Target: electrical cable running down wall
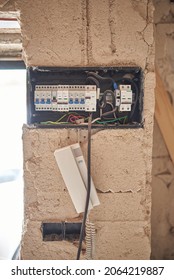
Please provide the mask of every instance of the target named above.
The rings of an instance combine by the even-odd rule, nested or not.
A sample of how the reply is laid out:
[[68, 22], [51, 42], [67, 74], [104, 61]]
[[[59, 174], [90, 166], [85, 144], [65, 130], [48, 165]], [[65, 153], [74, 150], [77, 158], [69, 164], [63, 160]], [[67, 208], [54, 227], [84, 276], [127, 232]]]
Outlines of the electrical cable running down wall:
[[91, 178], [91, 134], [92, 116], [90, 112], [88, 120], [88, 132], [87, 163], [87, 167], [86, 167], [79, 143], [54, 151], [54, 154], [58, 165], [70, 195], [78, 214], [84, 212], [83, 217], [80, 234], [79, 241], [77, 256], [77, 260], [79, 260], [82, 248], [82, 244], [85, 234], [85, 224], [86, 226], [86, 233], [87, 249], [86, 251], [88, 259], [94, 257], [94, 241], [95, 231], [94, 224], [90, 223], [88, 217], [89, 211], [95, 206], [100, 204], [94, 184]]
[[82, 247], [82, 243], [84, 236], [85, 228], [88, 212], [90, 198], [91, 188], [91, 129], [92, 117], [92, 113], [91, 113], [88, 120], [88, 140], [87, 157], [87, 193], [85, 207], [81, 229], [80, 236], [79, 245], [77, 255], [77, 260], [81, 259], [80, 258], [81, 251]]

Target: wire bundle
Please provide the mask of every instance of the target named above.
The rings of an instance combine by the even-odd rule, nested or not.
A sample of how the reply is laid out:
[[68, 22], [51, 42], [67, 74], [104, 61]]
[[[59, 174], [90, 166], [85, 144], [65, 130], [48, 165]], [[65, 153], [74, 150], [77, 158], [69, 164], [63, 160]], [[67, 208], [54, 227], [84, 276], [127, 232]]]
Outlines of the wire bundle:
[[78, 123], [78, 120], [84, 120], [84, 117], [80, 115], [78, 115], [70, 114], [68, 117], [67, 122], [76, 123]]
[[[83, 120], [84, 118], [84, 123], [87, 119], [88, 121], [88, 117], [84, 115], [85, 116], [80, 115], [76, 112], [69, 112], [65, 114], [58, 119], [59, 120], [53, 121], [49, 121], [41, 122], [41, 124], [48, 125], [46, 124], [50, 125], [49, 124], [55, 125], [60, 124], [65, 124], [72, 123], [76, 124], [78, 122], [76, 121], [80, 119]], [[62, 120], [66, 119], [65, 120], [65, 121]]]

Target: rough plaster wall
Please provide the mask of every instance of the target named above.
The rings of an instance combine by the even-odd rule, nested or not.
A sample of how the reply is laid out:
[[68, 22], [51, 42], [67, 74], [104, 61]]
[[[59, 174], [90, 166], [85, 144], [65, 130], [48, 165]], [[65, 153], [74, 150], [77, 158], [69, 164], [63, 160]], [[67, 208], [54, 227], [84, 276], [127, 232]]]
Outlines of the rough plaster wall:
[[[101, 205], [91, 212], [91, 220], [95, 222], [97, 230], [96, 257], [99, 259], [127, 259], [131, 258], [136, 259], [149, 258], [150, 251], [149, 244], [149, 218], [151, 202], [149, 190], [145, 190], [145, 184], [146, 178], [145, 171], [145, 161], [150, 160], [150, 155], [144, 154], [143, 149], [137, 148], [143, 145], [144, 133], [142, 129], [138, 136], [134, 131], [121, 131], [111, 130], [107, 136], [105, 131], [93, 131], [92, 144], [92, 174], [94, 182], [99, 191], [99, 197], [101, 201]], [[25, 223], [26, 230], [23, 241], [23, 258], [52, 258], [58, 259], [75, 258], [77, 250], [77, 248], [71, 244], [58, 242], [43, 242], [40, 228], [42, 221], [51, 221], [77, 220], [78, 216], [74, 208], [65, 185], [56, 164], [53, 153], [56, 149], [80, 141], [84, 155], [86, 155], [86, 130], [78, 131], [74, 129], [46, 130], [29, 129], [25, 127], [24, 132], [25, 162]], [[138, 153], [131, 164], [129, 163], [128, 152]], [[140, 173], [134, 172], [138, 165]], [[106, 141], [110, 141], [109, 142], [106, 150]], [[112, 170], [112, 163], [116, 170]], [[129, 145], [129, 151], [126, 149]], [[65, 246], [65, 252], [62, 247]], [[47, 253], [44, 252], [47, 247]], [[119, 162], [119, 165], [114, 163]], [[123, 152], [120, 153], [121, 148]]]
[[[150, 0], [128, 0], [124, 1], [112, 0], [80, 0], [68, 0], [52, 1], [40, 0], [34, 1], [18, 0], [13, 2], [16, 8], [22, 13], [20, 18], [22, 31], [24, 52], [23, 53], [27, 65], [54, 65], [58, 66], [93, 65], [140, 65], [144, 71], [144, 115], [145, 125], [144, 129], [134, 130], [115, 130], [93, 131], [92, 142], [92, 174], [102, 204], [91, 212], [91, 220], [95, 222], [96, 228], [96, 259], [149, 259], [151, 250], [150, 245], [151, 179], [153, 118], [154, 110], [154, 87], [155, 83], [154, 64], [153, 15], [153, 6]], [[22, 259], [72, 259], [76, 257], [77, 247], [73, 244], [66, 242], [42, 242], [41, 225], [43, 221], [75, 221], [81, 219], [76, 213], [55, 161], [53, 154], [55, 149], [80, 141], [84, 153], [86, 156], [86, 130], [66, 129], [42, 130], [24, 127], [23, 135], [24, 147], [25, 197], [25, 213], [24, 230], [22, 244]]]
[[[59, 66], [102, 65], [135, 65], [138, 61], [138, 65], [153, 71], [154, 48], [153, 41], [153, 12], [151, 0], [128, 0], [124, 1], [116, 0], [103, 0], [99, 2], [90, 0], [65, 0], [53, 1], [39, 0], [35, 1], [17, 0], [1, 0], [0, 5], [1, 10], [20, 10], [21, 16], [20, 22], [23, 41], [23, 58], [28, 66], [33, 65]], [[125, 37], [120, 34], [126, 34]]]
[[15, 6], [15, 1], [13, 0], [0, 0], [0, 10], [3, 11], [14, 11], [16, 9]]
[[[152, 258], [157, 259], [174, 259], [174, 222], [173, 218], [174, 204], [174, 168], [165, 145], [158, 126], [155, 121], [154, 131], [153, 148], [153, 169], [152, 192]], [[156, 52], [156, 64], [170, 97], [172, 103], [173, 102], [174, 94], [174, 43], [174, 4], [169, 4], [170, 1], [158, 0], [154, 0], [155, 8], [155, 30]]]

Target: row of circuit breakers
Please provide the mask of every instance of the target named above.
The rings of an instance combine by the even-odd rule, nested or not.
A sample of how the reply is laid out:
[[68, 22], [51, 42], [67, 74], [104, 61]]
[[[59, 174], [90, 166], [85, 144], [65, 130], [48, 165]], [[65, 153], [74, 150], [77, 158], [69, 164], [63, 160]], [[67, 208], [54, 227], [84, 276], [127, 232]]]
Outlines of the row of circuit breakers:
[[[99, 99], [100, 93], [96, 86], [88, 85], [60, 85], [56, 86], [52, 85], [36, 85], [34, 93], [34, 103], [36, 111], [58, 111], [62, 112], [75, 111], [96, 112], [96, 107], [97, 103], [96, 100]], [[118, 108], [118, 112], [131, 111], [131, 107], [133, 98], [132, 99], [133, 93], [130, 85], [120, 85], [119, 88], [115, 90], [115, 98], [116, 102], [115, 104]]]
[[116, 128], [143, 127], [142, 119], [143, 99], [143, 77], [141, 68], [137, 67], [123, 67], [79, 68], [72, 68], [32, 67], [28, 69], [28, 76], [27, 80], [28, 86], [27, 94], [28, 124], [33, 124], [37, 126], [41, 126], [46, 125], [50, 127], [58, 125], [59, 126], [78, 125], [75, 120], [80, 118], [81, 122], [80, 125], [87, 124], [90, 112], [92, 115], [92, 126], [102, 126]]

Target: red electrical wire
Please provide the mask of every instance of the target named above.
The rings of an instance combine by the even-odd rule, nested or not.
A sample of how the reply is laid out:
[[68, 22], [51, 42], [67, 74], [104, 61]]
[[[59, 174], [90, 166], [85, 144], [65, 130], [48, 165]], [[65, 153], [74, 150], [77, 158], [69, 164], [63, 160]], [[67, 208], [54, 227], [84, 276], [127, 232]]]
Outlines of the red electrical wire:
[[67, 121], [70, 122], [75, 123], [76, 121], [76, 120], [84, 118], [84, 117], [79, 115], [75, 115], [71, 114], [70, 116], [69, 114]]

